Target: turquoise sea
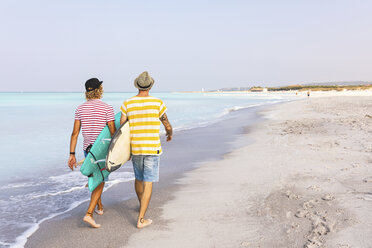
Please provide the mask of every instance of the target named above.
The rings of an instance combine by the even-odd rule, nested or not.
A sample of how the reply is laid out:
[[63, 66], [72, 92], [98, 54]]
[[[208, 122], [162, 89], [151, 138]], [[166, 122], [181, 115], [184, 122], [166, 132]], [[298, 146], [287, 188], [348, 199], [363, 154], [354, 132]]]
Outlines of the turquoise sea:
[[[90, 194], [85, 187], [86, 177], [82, 176], [78, 170], [72, 172], [67, 166], [67, 161], [69, 154], [69, 144], [74, 118], [74, 113], [77, 106], [85, 101], [84, 93], [0, 93], [0, 114], [2, 118], [0, 125], [0, 135], [3, 141], [0, 145], [1, 160], [0, 169], [0, 223], [0, 247], [22, 247], [26, 241], [27, 237], [37, 230], [39, 224], [46, 220], [72, 209], [88, 199]], [[196, 128], [220, 121], [227, 117], [230, 112], [240, 109], [291, 100], [293, 95], [258, 93], [155, 93], [151, 95], [161, 98], [168, 108], [167, 114], [176, 134], [180, 130]], [[112, 105], [117, 113], [124, 100], [136, 94], [134, 93], [105, 93], [102, 100]], [[133, 180], [133, 172], [126, 170], [120, 170], [111, 174], [105, 190], [118, 183]], [[83, 158], [82, 145], [82, 136], [80, 135], [76, 151], [78, 160]]]

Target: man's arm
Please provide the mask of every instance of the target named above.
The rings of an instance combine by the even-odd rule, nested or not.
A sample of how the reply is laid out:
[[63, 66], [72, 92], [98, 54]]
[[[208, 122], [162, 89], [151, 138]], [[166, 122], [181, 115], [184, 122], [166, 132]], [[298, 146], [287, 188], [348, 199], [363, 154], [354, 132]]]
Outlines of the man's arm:
[[112, 136], [113, 136], [116, 130], [115, 123], [115, 121], [109, 121], [107, 124], [112, 138]]
[[[76, 146], [79, 133], [80, 132], [81, 124], [80, 120], [75, 120], [73, 130], [71, 137], [70, 144], [70, 153], [75, 153]], [[75, 154], [70, 154], [70, 156], [68, 160], [68, 166], [69, 166], [72, 171], [75, 164], [76, 166], [76, 159]]]
[[122, 113], [121, 114], [120, 125], [121, 125], [125, 122], [127, 121], [127, 116]]
[[166, 132], [167, 140], [168, 142], [172, 140], [173, 130], [171, 125], [167, 117], [166, 113], [164, 113], [160, 118], [161, 121], [165, 128]]

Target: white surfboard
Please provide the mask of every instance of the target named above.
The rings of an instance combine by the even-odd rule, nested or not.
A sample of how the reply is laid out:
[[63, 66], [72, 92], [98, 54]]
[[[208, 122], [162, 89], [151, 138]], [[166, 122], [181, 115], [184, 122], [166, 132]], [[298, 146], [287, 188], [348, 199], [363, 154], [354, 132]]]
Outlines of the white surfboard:
[[122, 166], [123, 164], [129, 160], [131, 154], [130, 137], [130, 132], [129, 123], [127, 120], [126, 122], [122, 124], [119, 128], [114, 134], [111, 140], [108, 150], [106, 160], [106, 167], [107, 171], [111, 172], [116, 170]]

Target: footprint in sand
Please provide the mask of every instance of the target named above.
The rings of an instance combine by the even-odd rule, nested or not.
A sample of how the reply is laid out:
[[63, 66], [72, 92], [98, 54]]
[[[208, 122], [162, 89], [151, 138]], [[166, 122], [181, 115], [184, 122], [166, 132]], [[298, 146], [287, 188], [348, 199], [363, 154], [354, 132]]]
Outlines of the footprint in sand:
[[316, 191], [321, 191], [321, 188], [319, 186], [313, 185], [311, 186], [310, 186], [306, 189], [310, 189]]
[[300, 227], [301, 226], [297, 223], [292, 222], [291, 225], [292, 228], [295, 229]]
[[288, 189], [285, 193], [286, 196], [290, 199], [296, 199], [303, 198], [301, 197], [303, 196], [299, 195], [293, 193], [289, 190]]
[[306, 209], [312, 208], [317, 205], [319, 201], [317, 199], [314, 199], [310, 200], [306, 202], [303, 203], [303, 208]]
[[334, 196], [330, 194], [327, 194], [321, 198], [326, 201], [331, 201], [335, 199], [335, 197]]
[[360, 164], [359, 163], [353, 163], [350, 165], [354, 168], [356, 168], [360, 167]]
[[346, 212], [342, 209], [336, 209], [336, 213], [340, 215], [340, 214], [344, 214]]
[[296, 212], [295, 216], [299, 218], [305, 218], [309, 213], [310, 212], [304, 209], [300, 209]]
[[328, 212], [325, 210], [321, 211], [316, 211], [314, 212], [315, 216], [319, 217], [320, 216], [326, 217]]
[[334, 222], [327, 218], [326, 217], [320, 218], [317, 216], [313, 221], [312, 225], [313, 227], [310, 233], [307, 237], [308, 239], [307, 244], [306, 242], [305, 247], [311, 248], [316, 247], [322, 247], [324, 242], [324, 238], [323, 236], [327, 235], [329, 233], [334, 231], [334, 228], [335, 222]]

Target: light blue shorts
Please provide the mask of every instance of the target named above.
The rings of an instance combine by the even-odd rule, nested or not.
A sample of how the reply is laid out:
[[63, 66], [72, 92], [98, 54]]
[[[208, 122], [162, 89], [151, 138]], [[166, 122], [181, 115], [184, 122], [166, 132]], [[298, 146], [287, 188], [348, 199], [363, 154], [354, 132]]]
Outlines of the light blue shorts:
[[132, 161], [135, 178], [140, 181], [153, 182], [158, 182], [159, 180], [159, 170], [160, 156], [154, 155], [132, 155]]

